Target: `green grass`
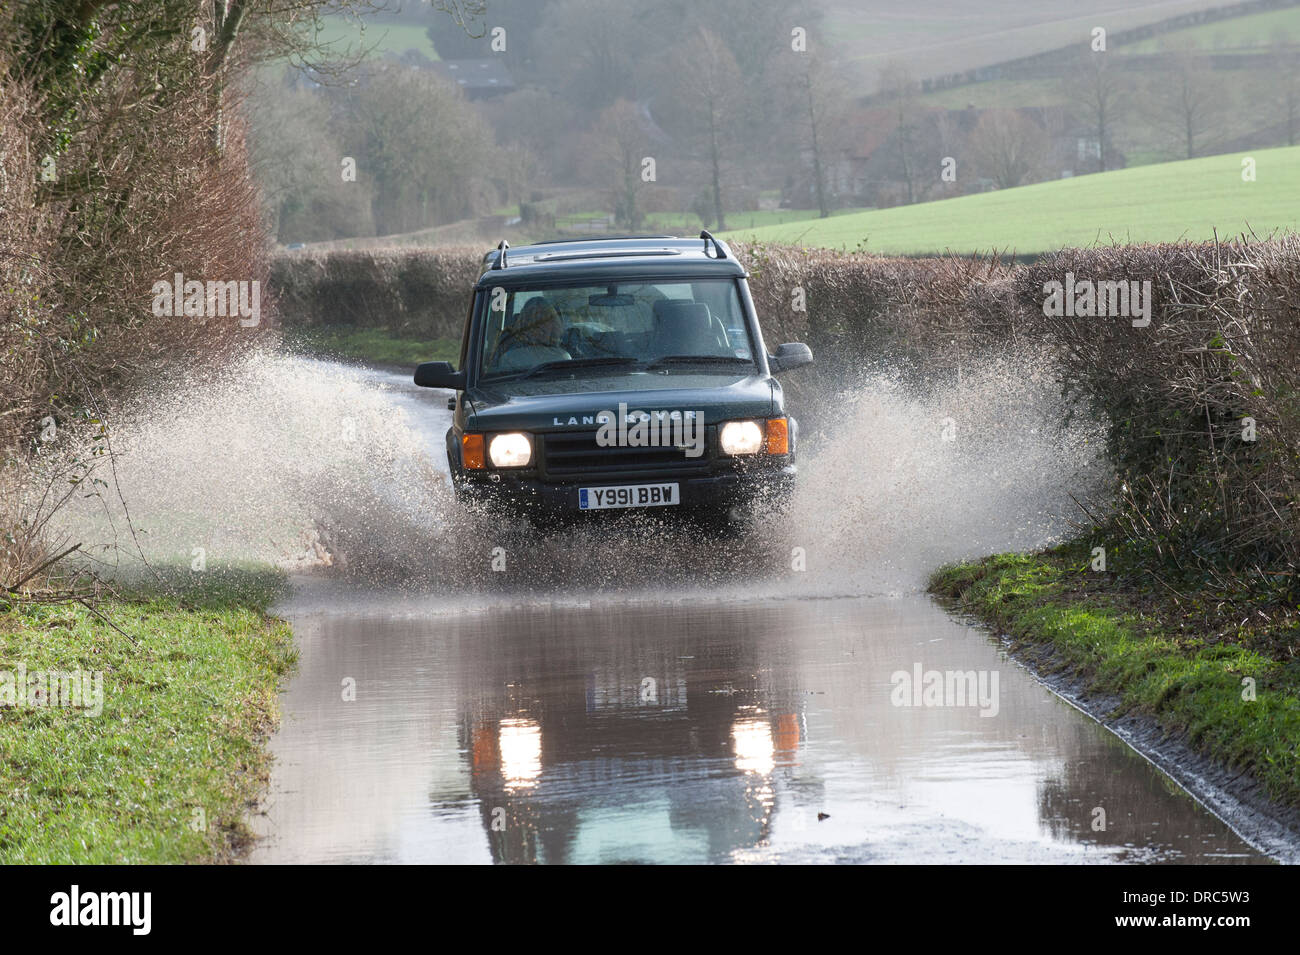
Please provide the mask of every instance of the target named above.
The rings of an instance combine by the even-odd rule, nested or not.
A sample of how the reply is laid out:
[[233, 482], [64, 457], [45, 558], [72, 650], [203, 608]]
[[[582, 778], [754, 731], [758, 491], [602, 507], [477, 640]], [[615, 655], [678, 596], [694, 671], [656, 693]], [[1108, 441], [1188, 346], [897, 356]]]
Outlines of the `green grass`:
[[1203, 50], [1227, 49], [1240, 50], [1263, 50], [1282, 36], [1289, 34], [1291, 42], [1300, 42], [1300, 5], [1282, 9], [1262, 12], [1184, 28], [1134, 43], [1113, 47], [1119, 53], [1157, 53], [1170, 44], [1179, 45], [1190, 43]]
[[1065, 104], [1067, 98], [1061, 83], [1038, 79], [1028, 80], [1013, 80], [999, 79], [971, 83], [926, 93], [919, 97], [921, 104], [927, 108], [964, 109], [973, 104], [978, 108], [1045, 107]]
[[[777, 209], [729, 212], [726, 216], [729, 227], [733, 229], [765, 227], [818, 219], [818, 211], [814, 209]], [[697, 234], [701, 228], [701, 221], [695, 213], [683, 211], [673, 212], [652, 212], [646, 214], [640, 231], [665, 232], [690, 235]], [[597, 210], [586, 210], [555, 217], [555, 224], [559, 232], [575, 225], [609, 218], [610, 212]], [[831, 217], [849, 215], [863, 211], [861, 207], [832, 210]]]
[[[1216, 228], [1221, 238], [1252, 229], [1261, 236], [1277, 228], [1295, 230], [1300, 221], [1300, 147], [1285, 147], [1132, 168], [925, 203], [754, 229], [729, 230], [725, 238], [851, 249], [863, 245], [867, 251], [888, 254], [967, 253], [997, 250], [1031, 254], [1064, 247], [1211, 239]], [[1244, 154], [1256, 159], [1257, 182], [1242, 182], [1240, 164]]]
[[[746, 228], [757, 228], [781, 225], [818, 218], [818, 211], [814, 209], [779, 209], [729, 212], [726, 216], [729, 227], [733, 229]], [[646, 215], [646, 228], [690, 234], [697, 233], [701, 227], [699, 217], [692, 213], [657, 212]], [[847, 215], [862, 212], [861, 207], [832, 210], [831, 217]]]
[[439, 58], [425, 28], [417, 25], [375, 22], [368, 22], [344, 15], [332, 15], [321, 18], [321, 30], [316, 34], [319, 44], [335, 56], [354, 56], [365, 50], [371, 58], [387, 54], [397, 56], [413, 48], [435, 62]]
[[318, 328], [292, 331], [288, 338], [294, 346], [321, 357], [350, 360], [383, 365], [413, 365], [421, 362], [442, 360], [457, 363], [461, 344], [459, 339], [413, 339], [398, 337], [384, 329], [361, 329], [337, 327]]
[[[1184, 594], [1181, 604], [1153, 597], [1114, 575], [1087, 571], [1088, 551], [1077, 543], [1039, 555], [999, 555], [977, 562], [940, 568], [930, 580], [931, 590], [1010, 634], [1020, 648], [1050, 649], [1050, 669], [1083, 676], [1091, 692], [1118, 696], [1122, 712], [1138, 712], [1154, 717], [1166, 731], [1184, 736], [1198, 750], [1234, 770], [1250, 770], [1276, 802], [1300, 807], [1300, 668], [1283, 654], [1266, 652], [1270, 637], [1244, 629], [1216, 632], [1216, 627], [1189, 625], [1188, 609], [1196, 594]], [[1254, 678], [1256, 699], [1243, 701], [1243, 678]]]
[[102, 710], [41, 706], [7, 706], [0, 709], [0, 863], [166, 863], [224, 861], [248, 841], [243, 816], [266, 782], [269, 758], [264, 742], [277, 721], [277, 691], [297, 658], [288, 626], [266, 615], [266, 609], [283, 582], [278, 573], [211, 570], [200, 586], [173, 593], [156, 587], [100, 603], [96, 609], [125, 634], [77, 603], [0, 607], [0, 669], [14, 673], [21, 662], [29, 672], [78, 670], [102, 673]]

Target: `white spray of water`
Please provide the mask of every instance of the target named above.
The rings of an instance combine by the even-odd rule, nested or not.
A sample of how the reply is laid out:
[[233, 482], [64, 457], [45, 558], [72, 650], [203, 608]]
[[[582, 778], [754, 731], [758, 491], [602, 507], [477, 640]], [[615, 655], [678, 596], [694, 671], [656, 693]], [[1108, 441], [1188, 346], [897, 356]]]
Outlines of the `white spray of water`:
[[[869, 374], [845, 389], [825, 427], [805, 430], [799, 490], [785, 515], [775, 516], [760, 507], [752, 533], [717, 537], [652, 511], [546, 534], [463, 511], [454, 501], [446, 478], [441, 434], [417, 419], [401, 382], [328, 363], [265, 352], [195, 381], [159, 383], [110, 424], [114, 468], [98, 471], [108, 486], [63, 515], [64, 530], [120, 572], [143, 561], [190, 565], [201, 548], [208, 565], [260, 562], [347, 576], [355, 589], [401, 586], [422, 593], [460, 594], [474, 602], [531, 594], [622, 594], [663, 599], [748, 596], [834, 596], [914, 589], [943, 561], [1039, 546], [1061, 537], [1077, 510], [1070, 496], [1095, 497], [1104, 480], [1101, 427], [1083, 417], [1070, 422], [1046, 363], [1034, 355], [985, 360], [960, 379], [907, 387], [887, 374]], [[503, 554], [506, 570], [494, 571], [493, 556]]]
[[786, 525], [788, 541], [806, 550], [807, 575], [792, 574], [793, 589], [828, 595], [898, 590], [918, 586], [940, 564], [1004, 551], [1034, 549], [1062, 540], [1083, 515], [1075, 500], [1097, 503], [1110, 482], [1104, 455], [1105, 429], [1094, 416], [1070, 414], [1048, 360], [1035, 351], [984, 357], [962, 375], [908, 387], [889, 373], [870, 373], [843, 392], [819, 446], [801, 463], [801, 483]]
[[449, 523], [450, 495], [429, 464], [428, 450], [388, 391], [350, 368], [261, 351], [247, 356], [220, 371], [151, 387], [107, 424], [113, 458], [102, 458], [95, 472], [97, 492], [62, 514], [66, 532], [120, 574], [141, 570], [145, 562], [221, 565], [263, 563], [294, 569], [336, 562], [327, 543], [334, 532], [377, 533], [390, 526], [436, 529]]

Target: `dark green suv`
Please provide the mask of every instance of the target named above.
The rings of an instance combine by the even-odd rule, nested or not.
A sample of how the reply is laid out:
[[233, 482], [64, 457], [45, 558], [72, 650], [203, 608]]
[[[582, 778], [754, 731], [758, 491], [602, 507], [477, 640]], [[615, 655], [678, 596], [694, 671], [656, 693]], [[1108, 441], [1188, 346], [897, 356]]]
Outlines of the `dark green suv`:
[[699, 239], [653, 236], [554, 241], [511, 249], [504, 242], [485, 256], [463, 336], [458, 371], [445, 361], [421, 364], [415, 371], [415, 384], [456, 390], [453, 427], [447, 432], [447, 455], [458, 497], [500, 502], [541, 517], [631, 508], [661, 508], [722, 516], [762, 495], [778, 500], [788, 494], [796, 475], [797, 422], [785, 409], [781, 385], [772, 375], [813, 361], [806, 344], [783, 344], [770, 356], [764, 346], [743, 268], [726, 245], [705, 232]]

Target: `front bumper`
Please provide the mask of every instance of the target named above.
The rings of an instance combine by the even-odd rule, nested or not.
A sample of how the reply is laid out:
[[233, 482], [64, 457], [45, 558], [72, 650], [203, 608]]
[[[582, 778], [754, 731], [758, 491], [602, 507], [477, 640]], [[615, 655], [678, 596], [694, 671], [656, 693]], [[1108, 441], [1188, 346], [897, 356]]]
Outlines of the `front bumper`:
[[[484, 474], [466, 474], [457, 481], [457, 495], [466, 501], [504, 507], [510, 511], [535, 516], [579, 516], [636, 512], [708, 514], [725, 515], [730, 509], [760, 502], [781, 506], [793, 491], [797, 470], [794, 463], [774, 463], [700, 476], [674, 476], [669, 473], [653, 477], [619, 478], [604, 474], [594, 477], [557, 483], [506, 471], [495, 471]], [[627, 485], [660, 485], [674, 482], [679, 485], [680, 505], [583, 511], [579, 505], [579, 488]]]

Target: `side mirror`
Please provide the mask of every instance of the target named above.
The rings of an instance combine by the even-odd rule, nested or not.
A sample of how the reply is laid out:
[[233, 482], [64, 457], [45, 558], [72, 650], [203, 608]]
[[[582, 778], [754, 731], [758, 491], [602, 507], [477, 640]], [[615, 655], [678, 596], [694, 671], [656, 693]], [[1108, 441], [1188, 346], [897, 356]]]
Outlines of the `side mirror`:
[[450, 363], [444, 361], [420, 363], [417, 367], [414, 374], [414, 382], [416, 386], [465, 390], [467, 377], [464, 371], [456, 372]]
[[772, 373], [776, 373], [786, 371], [812, 363], [814, 359], [811, 350], [808, 345], [801, 343], [786, 343], [779, 345], [775, 353], [769, 357], [769, 366]]

